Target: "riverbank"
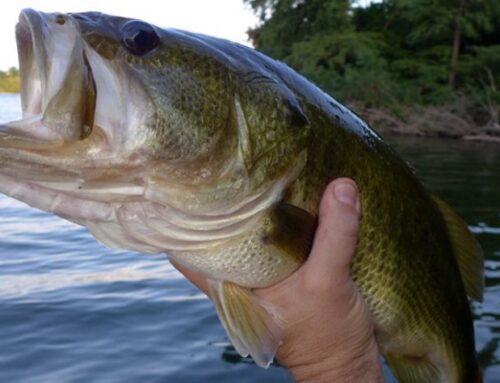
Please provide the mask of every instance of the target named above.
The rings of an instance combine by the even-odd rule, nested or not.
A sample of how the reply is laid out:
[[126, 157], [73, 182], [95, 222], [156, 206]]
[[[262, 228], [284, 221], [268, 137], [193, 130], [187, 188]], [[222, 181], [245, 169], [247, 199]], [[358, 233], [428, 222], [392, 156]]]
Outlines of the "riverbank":
[[381, 108], [364, 107], [354, 102], [348, 104], [349, 108], [354, 111], [373, 128], [383, 135], [391, 134], [458, 139], [467, 140], [486, 141], [500, 143], [500, 124], [493, 119], [487, 119], [485, 123], [481, 124], [473, 120], [472, 113], [467, 115], [465, 109], [459, 112], [454, 110], [449, 106], [421, 106], [417, 105], [412, 107], [401, 106], [397, 111]]

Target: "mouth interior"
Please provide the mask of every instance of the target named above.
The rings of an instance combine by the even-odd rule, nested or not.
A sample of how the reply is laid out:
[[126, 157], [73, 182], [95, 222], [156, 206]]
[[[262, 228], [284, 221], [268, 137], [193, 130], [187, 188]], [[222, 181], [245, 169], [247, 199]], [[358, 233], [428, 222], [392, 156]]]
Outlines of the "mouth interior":
[[21, 84], [21, 99], [23, 119], [9, 123], [1, 129], [2, 133], [8, 133], [12, 136], [37, 140], [55, 142], [80, 140], [88, 136], [93, 126], [96, 103], [96, 88], [91, 69], [84, 51], [77, 24], [67, 16], [43, 14], [27, 9], [21, 15], [16, 28], [16, 36], [20, 66]]

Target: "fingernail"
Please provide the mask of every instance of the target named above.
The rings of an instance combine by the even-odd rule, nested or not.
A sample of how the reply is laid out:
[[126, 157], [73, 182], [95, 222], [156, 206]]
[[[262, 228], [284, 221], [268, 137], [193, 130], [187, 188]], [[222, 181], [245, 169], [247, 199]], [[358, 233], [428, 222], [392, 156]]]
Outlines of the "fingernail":
[[334, 193], [335, 197], [338, 201], [343, 203], [351, 207], [355, 207], [357, 200], [357, 190], [352, 184], [346, 183], [341, 183], [336, 185], [334, 189]]

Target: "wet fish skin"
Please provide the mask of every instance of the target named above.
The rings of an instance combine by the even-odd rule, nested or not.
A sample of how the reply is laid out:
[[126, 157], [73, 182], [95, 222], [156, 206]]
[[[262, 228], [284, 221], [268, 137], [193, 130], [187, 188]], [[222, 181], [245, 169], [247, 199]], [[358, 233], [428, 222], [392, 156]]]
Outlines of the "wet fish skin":
[[[172, 29], [163, 30], [139, 21], [92, 12], [79, 14], [45, 14], [30, 10], [23, 12], [18, 28], [25, 119], [0, 129], [0, 191], [88, 227], [99, 240], [110, 246], [145, 252], [167, 251], [176, 261], [209, 277], [216, 308], [232, 342], [241, 354], [251, 354], [259, 365], [268, 366], [280, 341], [280, 330], [269, 311], [258, 304], [249, 289], [271, 285], [293, 273], [306, 260], [315, 227], [318, 202], [327, 183], [335, 177], [351, 177], [358, 185], [362, 210], [359, 241], [351, 272], [373, 315], [378, 344], [396, 375], [402, 382], [473, 382], [480, 377], [474, 349], [474, 332], [467, 294], [480, 299], [482, 288], [481, 251], [463, 223], [445, 204], [428, 193], [405, 164], [382, 139], [353, 113], [285, 65], [248, 48], [220, 39]], [[65, 111], [81, 117], [70, 122], [72, 133], [91, 123], [85, 134], [68, 134], [49, 106], [54, 98]], [[73, 83], [79, 84], [79, 103], [56, 99]], [[58, 59], [63, 63], [60, 76], [49, 69]], [[29, 128], [38, 125], [38, 137]], [[142, 45], [134, 46], [138, 35]]]

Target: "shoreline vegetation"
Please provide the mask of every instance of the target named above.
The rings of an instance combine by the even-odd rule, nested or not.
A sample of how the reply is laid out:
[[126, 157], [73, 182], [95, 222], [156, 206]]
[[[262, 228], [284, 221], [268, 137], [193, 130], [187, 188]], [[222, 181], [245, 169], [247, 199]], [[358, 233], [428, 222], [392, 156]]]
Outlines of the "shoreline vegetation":
[[[489, 123], [481, 126], [468, 115], [461, 111], [456, 109], [455, 105], [426, 106], [418, 105], [402, 107], [398, 114], [389, 109], [378, 107], [369, 107], [360, 105], [354, 102], [348, 102], [347, 106], [379, 133], [383, 135], [391, 134], [458, 139], [473, 141], [486, 141], [500, 143], [500, 125]], [[467, 102], [466, 98], [463, 102]]]
[[283, 61], [354, 111], [381, 134], [392, 133], [495, 141], [500, 142], [500, 21], [500, 0], [435, 0], [431, 2], [422, 0], [382, 0], [367, 2], [352, 0], [244, 0], [260, 19], [259, 25], [247, 32], [255, 48], [276, 59]]
[[19, 71], [16, 67], [12, 67], [6, 71], [0, 71], [0, 93], [20, 93], [20, 76]]

